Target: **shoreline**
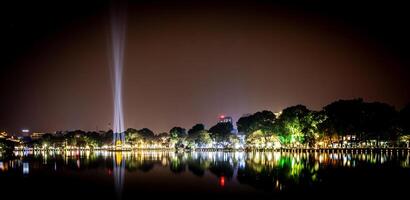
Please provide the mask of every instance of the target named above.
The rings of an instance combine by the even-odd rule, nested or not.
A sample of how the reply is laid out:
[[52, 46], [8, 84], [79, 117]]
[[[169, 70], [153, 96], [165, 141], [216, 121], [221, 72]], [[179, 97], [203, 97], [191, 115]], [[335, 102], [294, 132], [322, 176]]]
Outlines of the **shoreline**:
[[372, 152], [381, 153], [385, 153], [401, 151], [405, 151], [410, 152], [410, 148], [396, 147], [398, 148], [392, 147], [388, 147], [384, 148], [291, 148], [269, 149], [219, 149], [215, 148], [193, 149], [192, 150], [186, 149], [160, 148], [156, 149], [84, 149], [80, 148], [66, 149], [22, 149], [14, 150], [13, 152], [36, 151], [34, 152], [48, 151], [46, 152], [65, 151], [97, 151], [120, 152], [126, 152], [149, 151], [163, 151], [180, 153], [187, 152], [278, 152], [301, 153], [316, 153], [314, 152], [321, 153], [365, 153]]

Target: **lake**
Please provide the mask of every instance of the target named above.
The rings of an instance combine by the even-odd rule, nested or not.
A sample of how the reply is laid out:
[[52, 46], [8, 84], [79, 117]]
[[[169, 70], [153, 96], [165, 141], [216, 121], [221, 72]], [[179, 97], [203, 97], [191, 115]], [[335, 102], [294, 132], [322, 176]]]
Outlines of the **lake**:
[[299, 197], [327, 199], [335, 197], [357, 198], [362, 197], [380, 197], [387, 194], [390, 198], [398, 198], [403, 195], [408, 196], [408, 191], [410, 176], [409, 151], [399, 150], [398, 151], [370, 152], [354, 152], [346, 153], [336, 152], [332, 153], [306, 152], [302, 153], [280, 152], [189, 152], [157, 151], [116, 152], [102, 151], [34, 152], [16, 152], [12, 155], [0, 155], [0, 187], [3, 192], [8, 191], [15, 199], [53, 199], [57, 198], [74, 199], [137, 199], [141, 197], [159, 197], [187, 199], [198, 198], [278, 198]]

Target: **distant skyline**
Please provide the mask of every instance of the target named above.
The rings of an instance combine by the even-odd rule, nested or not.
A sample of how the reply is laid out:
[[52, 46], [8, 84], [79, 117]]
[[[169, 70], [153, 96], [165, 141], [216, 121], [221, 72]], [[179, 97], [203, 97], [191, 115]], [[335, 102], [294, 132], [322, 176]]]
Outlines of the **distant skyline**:
[[[204, 123], [207, 129], [216, 123], [219, 115], [232, 116], [234, 121], [244, 114], [265, 110], [276, 112], [293, 105], [302, 104], [313, 110], [319, 110], [324, 106], [339, 99], [362, 98], [366, 101], [378, 101], [390, 104], [400, 109], [410, 102], [409, 57], [410, 34], [406, 27], [409, 14], [406, 6], [375, 3], [371, 4], [342, 2], [336, 6], [326, 2], [306, 3], [269, 3], [265, 1], [174, 1], [143, 1], [143, 3], [128, 3], [123, 88], [125, 126], [139, 129], [146, 127], [158, 133], [167, 131], [174, 126], [181, 126], [188, 129], [197, 123]], [[11, 3], [7, 4], [2, 30], [7, 36], [2, 38], [2, 63], [0, 71], [0, 129], [15, 133], [23, 128], [33, 131], [82, 130], [107, 130], [113, 118], [112, 91], [110, 76], [110, 38], [109, 1], [93, 2], [67, 1], [64, 5], [49, 3], [29, 3], [22, 5]]]

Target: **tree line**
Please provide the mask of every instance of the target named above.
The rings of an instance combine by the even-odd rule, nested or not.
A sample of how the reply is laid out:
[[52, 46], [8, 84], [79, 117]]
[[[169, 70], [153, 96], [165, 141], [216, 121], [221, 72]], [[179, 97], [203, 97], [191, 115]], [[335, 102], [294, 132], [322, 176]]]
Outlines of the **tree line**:
[[[138, 129], [130, 128], [125, 131], [125, 145], [135, 148], [178, 148], [193, 149], [198, 148], [251, 149], [298, 148], [363, 147], [409, 147], [410, 135], [410, 105], [405, 106], [402, 110], [397, 110], [392, 106], [385, 103], [375, 102], [365, 102], [361, 99], [352, 99], [348, 100], [339, 100], [324, 106], [322, 110], [317, 111], [311, 110], [303, 105], [297, 105], [285, 108], [278, 114], [265, 110], [243, 116], [236, 122], [238, 133], [235, 133], [233, 124], [228, 122], [218, 123], [208, 129], [201, 123], [195, 125], [188, 130], [182, 127], [173, 127], [167, 132], [156, 134], [151, 130], [147, 128]], [[45, 134], [39, 140], [25, 141], [26, 146], [43, 148], [52, 147], [76, 147], [99, 148], [112, 144], [112, 131], [102, 132], [87, 132], [78, 130], [74, 131]]]

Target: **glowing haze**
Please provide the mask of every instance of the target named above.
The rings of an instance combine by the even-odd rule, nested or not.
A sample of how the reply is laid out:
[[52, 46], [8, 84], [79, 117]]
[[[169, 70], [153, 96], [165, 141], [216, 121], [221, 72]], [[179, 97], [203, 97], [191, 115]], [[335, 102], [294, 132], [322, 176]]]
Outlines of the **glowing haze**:
[[168, 1], [160, 0], [126, 1], [126, 21], [124, 10], [119, 10], [118, 1], [114, 11], [112, 1], [86, 1], [58, 0], [55, 4], [48, 1], [6, 1], [13, 6], [4, 6], [2, 19], [5, 37], [1, 37], [0, 98], [0, 131], [24, 135], [23, 128], [33, 132], [52, 132], [64, 130], [108, 131], [121, 132], [125, 128], [149, 128], [156, 133], [167, 132], [174, 126], [180, 126], [188, 129], [197, 123], [203, 123], [208, 129], [216, 123], [220, 114], [232, 117], [235, 122], [241, 115], [267, 109], [276, 112], [293, 105], [302, 104], [316, 111], [335, 100], [361, 97], [366, 101], [378, 101], [388, 103], [401, 110], [410, 100], [410, 60], [409, 52], [410, 40], [410, 30], [407, 26], [410, 14], [405, 3], [341, 1], [285, 1], [249, 0]]
[[125, 139], [123, 133], [125, 130], [123, 113], [122, 96], [122, 78], [124, 54], [125, 32], [126, 25], [125, 24], [125, 16], [124, 11], [114, 7], [112, 11], [111, 22], [112, 50], [112, 66], [113, 70], [112, 77], [113, 75], [112, 82], [113, 87], [114, 107], [113, 130], [114, 134], [113, 141], [114, 143], [120, 139], [123, 143]]

